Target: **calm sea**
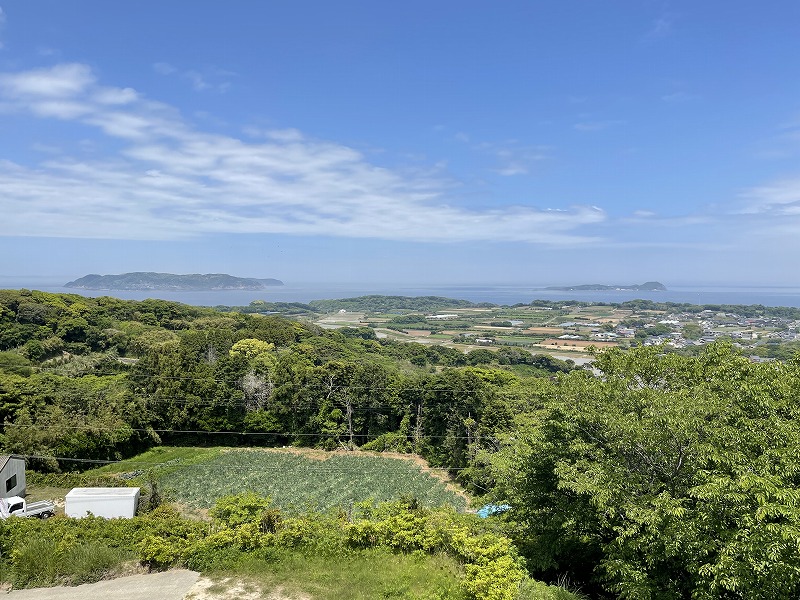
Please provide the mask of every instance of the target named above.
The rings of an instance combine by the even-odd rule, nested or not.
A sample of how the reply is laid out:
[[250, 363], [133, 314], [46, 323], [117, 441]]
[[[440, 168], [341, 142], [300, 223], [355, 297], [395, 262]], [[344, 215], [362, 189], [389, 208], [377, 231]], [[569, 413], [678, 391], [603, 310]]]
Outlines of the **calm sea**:
[[245, 306], [254, 300], [273, 302], [306, 302], [317, 299], [345, 298], [373, 294], [411, 296], [438, 296], [505, 305], [530, 302], [535, 299], [550, 300], [570, 300], [600, 302], [622, 302], [639, 298], [657, 301], [683, 302], [694, 304], [760, 304], [768, 306], [783, 306], [800, 307], [800, 287], [701, 287], [697, 286], [671, 287], [668, 291], [658, 292], [589, 291], [573, 292], [541, 290], [546, 285], [497, 285], [489, 286], [453, 285], [425, 286], [406, 284], [291, 283], [259, 291], [170, 292], [158, 291], [111, 291], [77, 290], [63, 287], [63, 281], [56, 281], [51, 278], [22, 278], [0, 276], [0, 289], [18, 289], [23, 288], [62, 293], [75, 293], [93, 297], [108, 295], [124, 299], [141, 300], [149, 298], [156, 298], [202, 306]]

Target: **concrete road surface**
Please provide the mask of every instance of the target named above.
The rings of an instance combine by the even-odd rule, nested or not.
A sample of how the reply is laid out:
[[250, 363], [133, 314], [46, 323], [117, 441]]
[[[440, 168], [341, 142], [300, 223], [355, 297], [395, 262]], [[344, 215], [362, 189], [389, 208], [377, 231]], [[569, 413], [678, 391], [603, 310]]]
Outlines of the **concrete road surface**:
[[199, 573], [186, 570], [175, 570], [166, 572], [136, 575], [72, 587], [56, 587], [20, 590], [4, 594], [0, 593], [1, 600], [181, 600], [198, 580]]

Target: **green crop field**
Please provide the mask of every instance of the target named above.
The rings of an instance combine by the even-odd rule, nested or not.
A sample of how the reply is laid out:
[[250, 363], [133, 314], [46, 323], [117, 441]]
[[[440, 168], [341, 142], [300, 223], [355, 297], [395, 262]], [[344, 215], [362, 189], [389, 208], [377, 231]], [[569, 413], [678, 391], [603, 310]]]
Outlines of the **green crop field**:
[[466, 505], [465, 497], [449, 490], [443, 481], [424, 471], [412, 460], [370, 454], [268, 449], [222, 449], [157, 448], [136, 458], [100, 469], [106, 472], [129, 472], [140, 478], [155, 478], [170, 498], [194, 508], [210, 508], [220, 496], [250, 491], [270, 497], [276, 506], [286, 509], [304, 510], [308, 508], [323, 510], [335, 507], [346, 508], [354, 503], [370, 500], [379, 501], [394, 499], [404, 495], [413, 495], [425, 506], [452, 505], [462, 511]]

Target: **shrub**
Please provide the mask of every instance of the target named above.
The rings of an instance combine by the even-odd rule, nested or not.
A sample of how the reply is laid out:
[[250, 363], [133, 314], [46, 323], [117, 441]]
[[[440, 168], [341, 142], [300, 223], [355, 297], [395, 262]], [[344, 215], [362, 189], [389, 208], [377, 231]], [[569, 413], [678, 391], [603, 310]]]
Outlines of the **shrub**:
[[189, 548], [189, 544], [185, 538], [180, 538], [176, 537], [170, 538], [154, 535], [148, 535], [139, 542], [137, 550], [140, 559], [151, 567], [158, 568], [165, 568], [176, 564], [186, 552]]
[[225, 496], [219, 499], [209, 513], [217, 524], [227, 527], [235, 527], [254, 522], [260, 522], [263, 515], [272, 505], [271, 499], [262, 497], [250, 491], [241, 494]]

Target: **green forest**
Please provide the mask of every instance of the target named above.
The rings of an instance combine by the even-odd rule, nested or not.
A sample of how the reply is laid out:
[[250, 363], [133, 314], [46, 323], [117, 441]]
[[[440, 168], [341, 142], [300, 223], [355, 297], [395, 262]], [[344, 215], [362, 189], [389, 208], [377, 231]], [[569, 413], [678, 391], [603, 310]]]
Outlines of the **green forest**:
[[[278, 315], [194, 307], [160, 300], [133, 301], [23, 290], [2, 290], [0, 300], [0, 452], [25, 455], [30, 468], [43, 473], [82, 471], [109, 461], [122, 460], [158, 446], [305, 447], [328, 450], [414, 453], [447, 472], [481, 504], [508, 504], [509, 511], [487, 520], [492, 530], [462, 534], [514, 546], [498, 551], [498, 563], [473, 557], [481, 555], [432, 512], [418, 517], [414, 550], [435, 548], [423, 540], [429, 519], [434, 533], [482, 568], [499, 564], [549, 583], [564, 583], [588, 597], [641, 599], [799, 597], [800, 588], [800, 358], [757, 363], [741, 355], [729, 341], [711, 344], [689, 357], [655, 346], [597, 353], [592, 370], [513, 347], [464, 353], [449, 347], [382, 340], [367, 326], [329, 330]], [[390, 545], [396, 521], [411, 513], [388, 513], [345, 527], [340, 536], [352, 546]], [[472, 590], [472, 598], [514, 598]]]

